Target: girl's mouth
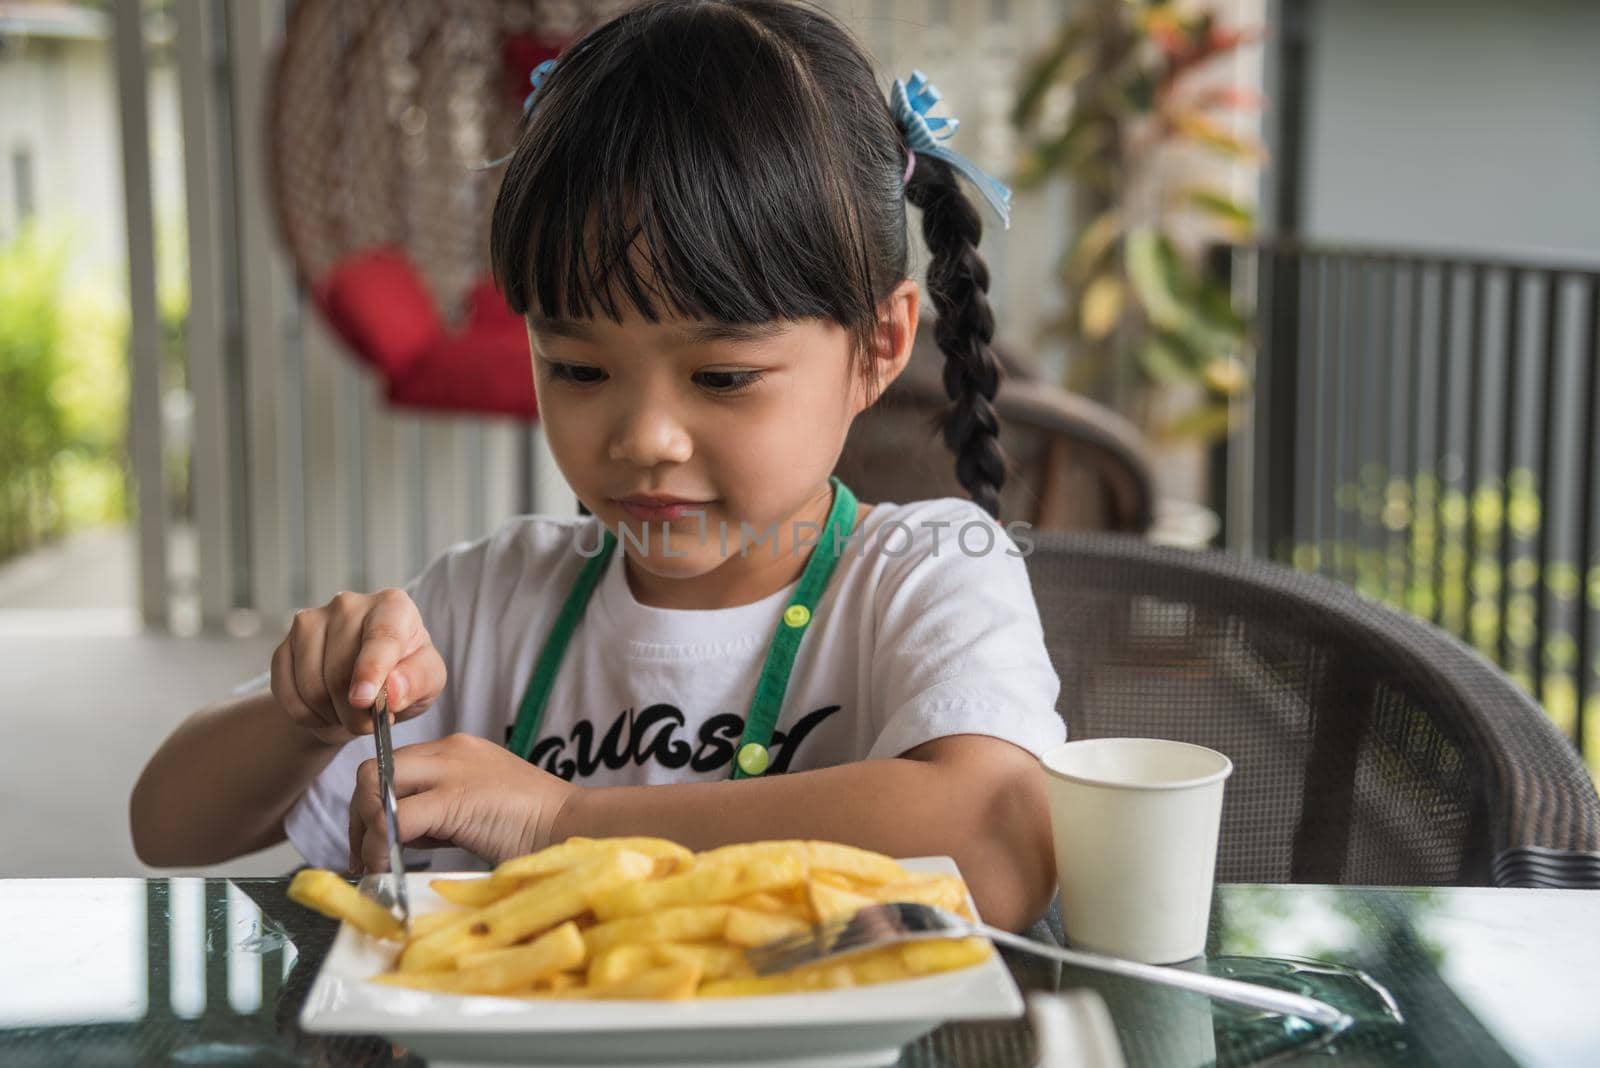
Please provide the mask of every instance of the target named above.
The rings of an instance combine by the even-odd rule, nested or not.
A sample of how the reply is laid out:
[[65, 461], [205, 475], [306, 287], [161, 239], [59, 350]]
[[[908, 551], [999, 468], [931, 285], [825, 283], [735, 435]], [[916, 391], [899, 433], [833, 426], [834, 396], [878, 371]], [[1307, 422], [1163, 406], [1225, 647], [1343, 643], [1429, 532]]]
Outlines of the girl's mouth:
[[634, 498], [616, 501], [632, 518], [644, 521], [675, 521], [692, 512], [702, 512], [710, 502], [694, 502], [682, 501], [661, 503], [642, 498]]

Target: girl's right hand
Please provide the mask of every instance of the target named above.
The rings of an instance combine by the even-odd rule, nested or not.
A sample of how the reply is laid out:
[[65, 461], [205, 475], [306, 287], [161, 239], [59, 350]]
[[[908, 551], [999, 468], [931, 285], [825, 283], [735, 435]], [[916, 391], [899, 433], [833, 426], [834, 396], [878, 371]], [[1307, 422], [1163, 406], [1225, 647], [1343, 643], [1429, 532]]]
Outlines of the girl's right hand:
[[388, 706], [397, 723], [423, 713], [441, 693], [446, 677], [445, 665], [427, 633], [416, 605], [403, 590], [391, 588], [370, 594], [341, 592], [320, 608], [300, 610], [272, 658], [271, 693], [289, 718], [323, 743], [336, 746], [373, 731], [370, 710], [382, 686], [388, 687]]

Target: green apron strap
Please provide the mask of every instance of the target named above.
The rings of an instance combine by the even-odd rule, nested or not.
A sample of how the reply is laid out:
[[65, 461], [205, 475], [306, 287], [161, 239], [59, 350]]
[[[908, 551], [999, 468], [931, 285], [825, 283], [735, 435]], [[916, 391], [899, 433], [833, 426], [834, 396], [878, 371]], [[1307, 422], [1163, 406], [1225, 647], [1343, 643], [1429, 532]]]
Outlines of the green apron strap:
[[545, 643], [520, 706], [515, 726], [507, 742], [507, 747], [524, 760], [529, 759], [558, 670], [571, 637], [581, 619], [588, 600], [599, 581], [617, 543], [616, 537], [606, 528], [604, 532], [601, 550], [586, 563], [568, 596]]
[[[781, 709], [793, 663], [804, 633], [836, 567], [839, 557], [839, 541], [853, 532], [858, 504], [852, 492], [836, 476], [829, 476], [834, 490], [834, 501], [820, 544], [814, 549], [795, 592], [781, 618], [763, 666], [734, 763], [733, 779], [761, 775], [769, 765], [768, 747]], [[573, 586], [542, 649], [506, 745], [524, 760], [530, 758], [559, 667], [571, 638], [618, 542], [614, 535], [606, 529], [600, 552], [588, 561]]]
[[733, 779], [763, 775], [770, 763], [769, 749], [775, 726], [780, 714], [790, 675], [802, 639], [839, 560], [839, 541], [854, 529], [858, 501], [838, 477], [830, 476], [835, 492], [833, 505], [820, 541], [809, 560], [796, 591], [779, 622], [758, 682], [734, 763]]

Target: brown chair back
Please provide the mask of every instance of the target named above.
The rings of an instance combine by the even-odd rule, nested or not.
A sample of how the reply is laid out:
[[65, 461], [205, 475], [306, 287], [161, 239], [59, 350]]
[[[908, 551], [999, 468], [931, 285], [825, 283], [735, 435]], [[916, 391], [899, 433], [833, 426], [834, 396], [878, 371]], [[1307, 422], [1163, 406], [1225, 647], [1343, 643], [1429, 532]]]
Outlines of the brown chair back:
[[[1142, 533], [1150, 527], [1154, 494], [1150, 462], [1141, 435], [1127, 420], [1095, 403], [1073, 395], [1040, 379], [1030, 365], [997, 348], [1005, 374], [996, 402], [1000, 425], [1000, 443], [1011, 464], [1001, 492], [1001, 520], [1025, 520], [1038, 529], [1093, 530]], [[855, 420], [835, 472], [862, 500], [903, 502], [949, 496], [968, 497], [956, 478], [953, 455], [943, 442], [939, 424], [949, 403], [942, 381], [944, 358], [927, 329], [919, 330], [910, 362], [875, 405]]]
[[1220, 881], [1432, 885], [1436, 884], [1600, 887], [1600, 798], [1576, 750], [1525, 692], [1474, 650], [1443, 630], [1370, 600], [1349, 587], [1279, 565], [1216, 551], [1191, 551], [1108, 534], [1041, 532], [1026, 560], [1050, 655], [1061, 681], [1060, 711], [1070, 738], [1159, 737], [1205, 745], [1231, 757], [1235, 767], [1225, 789], [1217, 874]]

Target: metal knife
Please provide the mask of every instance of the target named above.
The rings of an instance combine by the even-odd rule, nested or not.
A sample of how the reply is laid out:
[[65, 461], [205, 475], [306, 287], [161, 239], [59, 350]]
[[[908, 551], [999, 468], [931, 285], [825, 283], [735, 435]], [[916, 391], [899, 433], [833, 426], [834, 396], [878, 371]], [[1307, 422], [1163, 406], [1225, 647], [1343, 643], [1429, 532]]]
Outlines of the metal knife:
[[405, 875], [405, 868], [396, 812], [397, 804], [394, 786], [394, 765], [387, 690], [385, 685], [380, 691], [372, 707], [381, 796], [387, 831], [390, 867], [387, 879], [380, 877], [378, 881], [378, 900], [386, 907], [397, 912], [402, 923], [408, 926], [410, 914]]

